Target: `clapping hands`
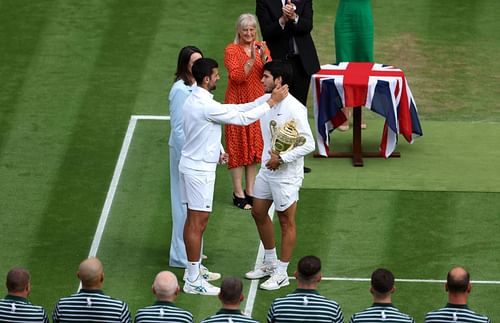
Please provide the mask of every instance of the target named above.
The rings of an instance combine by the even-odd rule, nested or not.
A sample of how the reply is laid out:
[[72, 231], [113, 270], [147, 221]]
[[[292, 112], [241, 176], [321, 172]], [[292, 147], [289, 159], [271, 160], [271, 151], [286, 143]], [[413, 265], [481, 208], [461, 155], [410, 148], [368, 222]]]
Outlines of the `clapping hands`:
[[285, 5], [285, 6], [282, 7], [282, 14], [286, 21], [293, 20], [295, 20], [297, 15], [295, 11], [296, 9], [295, 3], [294, 5], [291, 1], [292, 0], [288, 0]]

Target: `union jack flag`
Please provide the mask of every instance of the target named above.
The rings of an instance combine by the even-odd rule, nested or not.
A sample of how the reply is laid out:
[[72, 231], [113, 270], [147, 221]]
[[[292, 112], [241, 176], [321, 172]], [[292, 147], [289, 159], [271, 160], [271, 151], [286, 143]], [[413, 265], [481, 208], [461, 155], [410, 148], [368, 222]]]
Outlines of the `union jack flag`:
[[343, 123], [346, 119], [343, 113], [339, 113], [343, 107], [359, 107], [363, 106], [384, 117], [385, 121], [380, 149], [380, 153], [387, 158], [394, 152], [397, 142], [398, 134], [402, 134], [405, 139], [411, 144], [415, 138], [423, 135], [414, 99], [402, 70], [392, 66], [374, 63], [358, 62], [344, 63], [323, 65], [318, 73], [312, 76], [313, 101], [316, 126], [316, 135], [319, 153], [324, 156], [328, 156], [329, 150], [330, 132]]

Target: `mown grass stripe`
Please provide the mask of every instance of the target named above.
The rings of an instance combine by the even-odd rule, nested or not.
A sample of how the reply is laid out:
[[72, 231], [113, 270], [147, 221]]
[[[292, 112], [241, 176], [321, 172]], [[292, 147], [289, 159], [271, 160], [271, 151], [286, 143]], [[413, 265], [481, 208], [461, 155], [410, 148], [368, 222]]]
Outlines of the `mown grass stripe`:
[[[367, 278], [345, 277], [328, 277], [322, 276], [321, 281], [336, 281], [359, 282], [370, 282], [372, 278]], [[395, 282], [412, 283], [446, 283], [446, 280], [434, 279], [426, 279], [404, 278], [395, 278]], [[500, 285], [500, 281], [494, 280], [471, 280], [471, 284], [495, 285]], [[297, 278], [290, 276], [289, 279], [294, 280]]]

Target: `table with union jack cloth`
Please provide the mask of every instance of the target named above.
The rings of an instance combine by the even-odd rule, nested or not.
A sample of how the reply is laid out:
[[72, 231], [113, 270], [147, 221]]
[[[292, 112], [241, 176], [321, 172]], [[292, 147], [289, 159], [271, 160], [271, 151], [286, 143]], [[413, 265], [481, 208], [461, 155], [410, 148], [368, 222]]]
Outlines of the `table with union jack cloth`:
[[[355, 166], [362, 166], [361, 156], [374, 157], [390, 157], [395, 151], [399, 133], [411, 144], [415, 138], [423, 135], [418, 115], [416, 104], [403, 71], [392, 66], [375, 63], [355, 62], [344, 62], [337, 64], [323, 65], [318, 73], [312, 75], [312, 84], [314, 113], [319, 156], [332, 157], [336, 155], [329, 150], [330, 132], [342, 124], [347, 119], [341, 111], [343, 107], [356, 107], [353, 111], [353, 152], [348, 156], [352, 156]], [[361, 152], [361, 109], [362, 105], [385, 118], [385, 122], [379, 151], [375, 154]], [[337, 155], [341, 157], [347, 156]]]

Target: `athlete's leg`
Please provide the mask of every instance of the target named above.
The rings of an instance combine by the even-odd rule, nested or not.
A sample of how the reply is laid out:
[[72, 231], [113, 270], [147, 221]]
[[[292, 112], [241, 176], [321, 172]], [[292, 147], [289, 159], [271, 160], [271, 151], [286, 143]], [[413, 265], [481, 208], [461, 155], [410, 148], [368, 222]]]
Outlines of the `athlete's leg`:
[[186, 247], [186, 250], [188, 261], [193, 262], [200, 260], [201, 247], [202, 241], [202, 237], [207, 225], [210, 212], [199, 211], [188, 209], [187, 212], [187, 217], [184, 228], [184, 239]]
[[284, 211], [278, 211], [278, 216], [281, 228], [281, 249], [279, 259], [283, 262], [290, 262], [295, 244], [296, 240], [296, 228], [295, 217], [297, 206], [297, 202], [295, 202]]
[[256, 224], [259, 234], [261, 240], [263, 244], [265, 249], [271, 249], [275, 248], [275, 244], [274, 229], [271, 219], [268, 214], [269, 209], [273, 201], [256, 198], [254, 198], [254, 204], [252, 210], [252, 215]]

